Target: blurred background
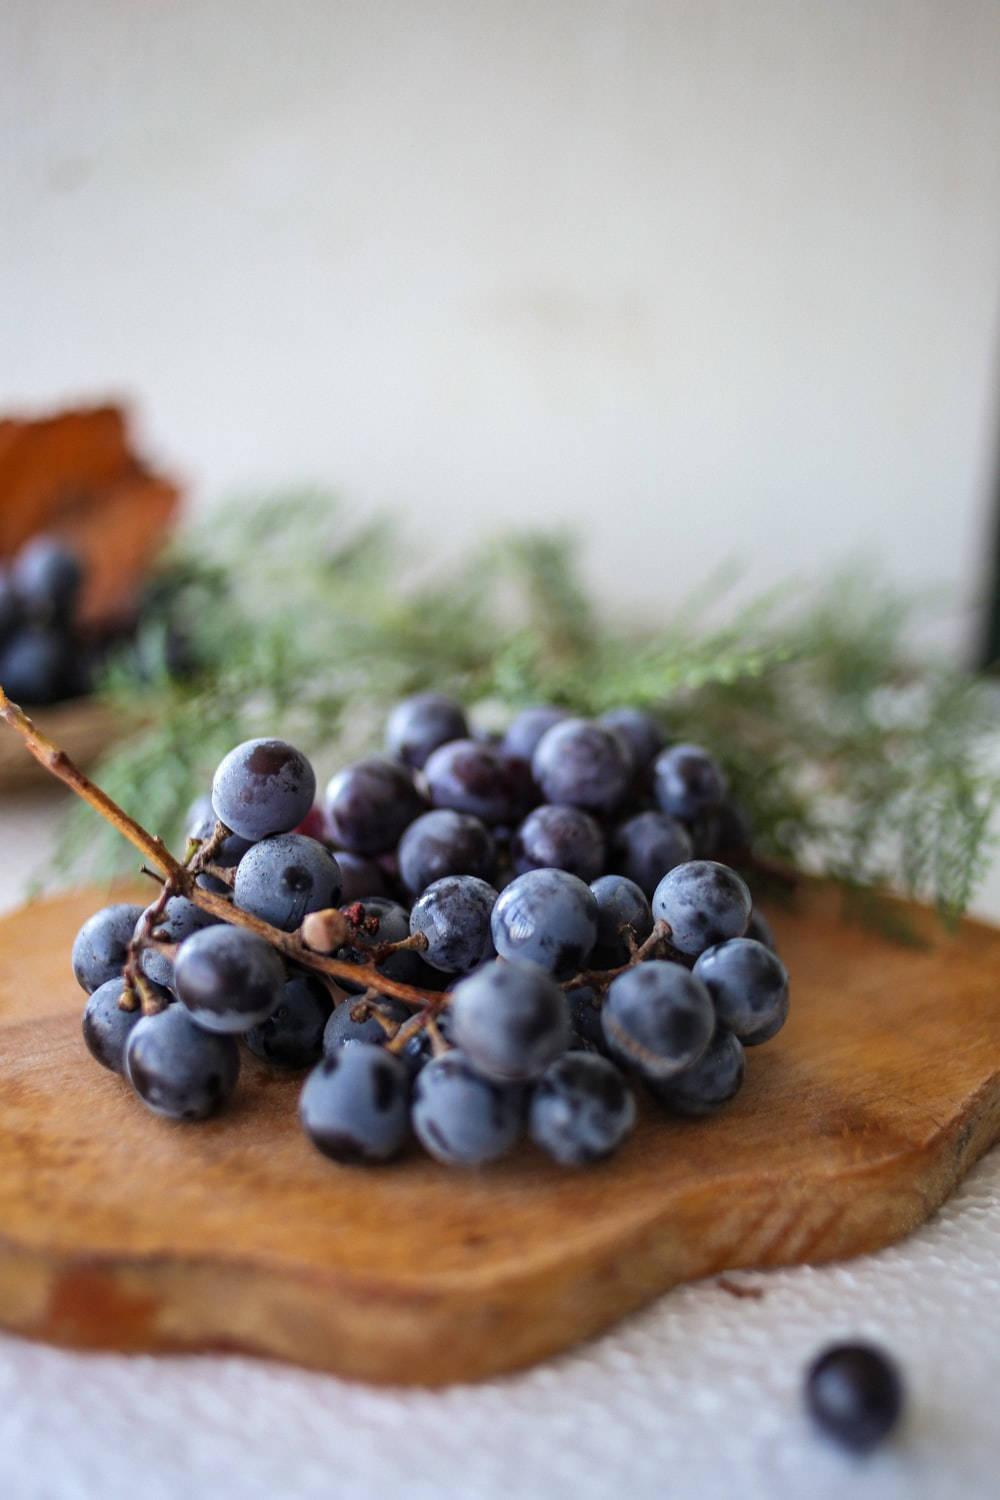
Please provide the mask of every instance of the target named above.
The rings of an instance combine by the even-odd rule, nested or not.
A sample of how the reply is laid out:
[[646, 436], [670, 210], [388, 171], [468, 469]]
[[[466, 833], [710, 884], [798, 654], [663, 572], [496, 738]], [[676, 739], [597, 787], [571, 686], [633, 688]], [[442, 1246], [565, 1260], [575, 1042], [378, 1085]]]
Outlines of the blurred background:
[[[0, 416], [125, 402], [135, 421], [116, 482], [144, 519], [176, 478], [195, 520], [232, 495], [313, 484], [343, 495], [351, 521], [397, 513], [411, 563], [437, 567], [511, 525], [570, 527], [598, 610], [657, 624], [702, 580], [730, 561], [743, 571], [740, 598], [795, 576], [809, 597], [849, 559], [938, 601], [918, 639], [965, 666], [1000, 646], [1000, 0], [7, 0], [0, 0]], [[675, 1491], [705, 1458], [706, 1495], [726, 1492], [722, 1415], [754, 1408], [728, 1449], [744, 1467], [732, 1494], [843, 1493], [845, 1473], [799, 1442], [788, 1418], [805, 1341], [866, 1327], [903, 1353], [922, 1414], [903, 1451], [850, 1478], [855, 1495], [995, 1494], [996, 1423], [982, 1395], [996, 1351], [995, 1160], [958, 1207], [898, 1254], [740, 1293], [696, 1287], [594, 1354], [441, 1405], [343, 1387], [328, 1399], [287, 1371], [104, 1359], [83, 1364], [0, 1340], [6, 1494], [70, 1493], [54, 1473], [109, 1495], [108, 1453], [135, 1454], [143, 1496], [160, 1495], [196, 1458], [213, 1491], [257, 1495], [256, 1480], [290, 1496], [307, 1468], [318, 1493], [391, 1493], [382, 1455], [402, 1455], [408, 1494], [440, 1431], [442, 1461], [466, 1494], [511, 1493], [515, 1465], [622, 1457], [614, 1492], [661, 1494], [663, 1456], [677, 1455]], [[51, 782], [6, 786], [0, 762], [0, 917], [50, 874], [68, 794]], [[224, 722], [230, 669], [218, 627], [212, 748], [201, 713], [173, 712], [174, 755], [132, 759], [131, 807], [161, 833], [149, 786], [207, 770], [239, 737]], [[957, 867], [974, 801], [949, 842], [949, 809], [962, 803], [962, 776], [936, 812], [933, 797], [952, 770], [940, 736], [927, 754], [938, 774], [916, 782], [915, 844], [928, 818], [946, 875]], [[144, 564], [146, 532], [127, 550], [123, 512], [102, 511], [83, 586], [123, 573], [117, 547]], [[1000, 859], [984, 857], [971, 911], [1000, 923]], [[20, 547], [11, 495], [0, 487], [0, 561]], [[146, 702], [151, 727], [169, 719], [154, 678]], [[877, 734], [862, 771], [893, 772]], [[297, 742], [293, 700], [271, 723]], [[270, 651], [272, 698], [277, 703], [286, 659]], [[0, 726], [12, 766], [28, 762], [19, 740]], [[90, 749], [111, 741], [108, 718], [96, 719]], [[245, 702], [261, 702], [249, 650]], [[880, 783], [857, 803], [871, 823]], [[787, 782], [802, 767], [780, 744]], [[1000, 728], [985, 754], [1000, 769]], [[80, 698], [64, 706], [79, 734]]]
[[7, 0], [0, 13], [1, 408], [32, 415], [71, 402], [126, 398], [136, 410], [145, 451], [186, 478], [192, 510], [233, 491], [308, 481], [334, 485], [361, 512], [396, 509], [435, 560], [509, 523], [567, 523], [581, 536], [587, 569], [607, 606], [651, 615], [726, 558], [741, 562], [752, 590], [789, 575], [822, 576], [847, 555], [873, 557], [902, 583], [941, 587], [954, 609], [940, 643], [969, 660], [984, 626], [995, 522], [1000, 184], [1000, 7], [992, 0], [896, 0], [828, 5], [815, 0], [657, 0], [400, 4], [175, 0], [170, 6]]

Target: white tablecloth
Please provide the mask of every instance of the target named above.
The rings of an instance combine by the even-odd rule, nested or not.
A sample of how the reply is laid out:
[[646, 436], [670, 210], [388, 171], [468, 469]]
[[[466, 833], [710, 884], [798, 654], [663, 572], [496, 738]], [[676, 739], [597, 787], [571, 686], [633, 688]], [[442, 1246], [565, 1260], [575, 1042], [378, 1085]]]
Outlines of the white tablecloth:
[[[649, 1500], [697, 1495], [700, 1500], [824, 1500], [910, 1500], [914, 1497], [992, 1498], [1000, 1494], [1000, 1424], [996, 1412], [1000, 1351], [1000, 1149], [990, 1152], [936, 1217], [901, 1245], [841, 1265], [733, 1275], [733, 1282], [760, 1290], [759, 1298], [737, 1297], [712, 1280], [676, 1290], [599, 1340], [517, 1376], [435, 1392], [372, 1388], [245, 1358], [76, 1355], [0, 1335], [0, 1500], [192, 1500], [230, 1496], [245, 1500], [441, 1500], [514, 1500], [518, 1497]], [[804, 1366], [828, 1340], [860, 1334], [877, 1339], [897, 1356], [911, 1392], [907, 1420], [895, 1440], [864, 1461], [844, 1455], [814, 1433], [802, 1411], [801, 1386]], [[7, 858], [0, 886], [0, 907], [10, 905], [49, 837], [52, 803], [44, 799], [0, 816]]]

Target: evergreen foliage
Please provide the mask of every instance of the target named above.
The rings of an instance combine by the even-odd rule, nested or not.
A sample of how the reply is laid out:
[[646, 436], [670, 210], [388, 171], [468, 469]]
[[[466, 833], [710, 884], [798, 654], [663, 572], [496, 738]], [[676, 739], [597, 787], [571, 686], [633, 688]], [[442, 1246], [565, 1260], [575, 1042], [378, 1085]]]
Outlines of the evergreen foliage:
[[[659, 710], [672, 737], [702, 744], [720, 758], [753, 823], [755, 852], [841, 879], [850, 894], [891, 885], [933, 901], [947, 920], [964, 909], [986, 864], [991, 816], [1000, 795], [1000, 777], [986, 762], [982, 745], [999, 717], [991, 688], [948, 667], [909, 661], [904, 645], [911, 609], [869, 577], [838, 576], [805, 608], [785, 589], [759, 600], [719, 624], [711, 620], [719, 589], [703, 588], [648, 632], [616, 626], [601, 618], [577, 573], [569, 538], [538, 532], [500, 537], [476, 555], [421, 582], [401, 583], [412, 547], [392, 519], [361, 526], [327, 495], [306, 493], [230, 503], [184, 532], [154, 581], [137, 650], [113, 664], [102, 691], [140, 727], [97, 768], [96, 779], [125, 809], [176, 845], [187, 806], [207, 786], [214, 766], [235, 743], [258, 734], [280, 734], [311, 754], [321, 775], [379, 743], [387, 707], [407, 693], [433, 687], [490, 712], [548, 700], [588, 715], [627, 703]], [[97, 831], [89, 811], [79, 808], [67, 830], [63, 863], [94, 872], [129, 866], [130, 853], [111, 830]], [[188, 665], [183, 673], [167, 667], [179, 650]]]

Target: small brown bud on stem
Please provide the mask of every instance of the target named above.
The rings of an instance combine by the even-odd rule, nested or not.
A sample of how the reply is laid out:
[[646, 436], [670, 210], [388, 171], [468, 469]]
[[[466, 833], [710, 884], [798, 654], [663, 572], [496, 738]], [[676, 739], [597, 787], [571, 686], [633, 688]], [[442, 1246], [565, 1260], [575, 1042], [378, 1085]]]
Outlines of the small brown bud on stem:
[[308, 914], [301, 925], [301, 936], [306, 947], [318, 953], [329, 954], [348, 944], [352, 938], [354, 930], [348, 918], [334, 907]]

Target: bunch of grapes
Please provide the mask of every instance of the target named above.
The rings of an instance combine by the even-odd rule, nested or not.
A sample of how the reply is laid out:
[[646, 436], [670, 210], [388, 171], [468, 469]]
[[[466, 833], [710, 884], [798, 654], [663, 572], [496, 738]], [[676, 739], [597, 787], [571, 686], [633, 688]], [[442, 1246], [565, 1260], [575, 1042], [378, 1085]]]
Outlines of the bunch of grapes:
[[77, 555], [53, 535], [39, 533], [24, 544], [7, 567], [0, 564], [0, 677], [11, 697], [44, 705], [89, 690], [89, 655], [82, 647], [76, 613], [84, 572]]
[[240, 1071], [240, 1043], [272, 1068], [309, 1070], [300, 1095], [301, 1124], [312, 1143], [338, 1162], [377, 1163], [399, 1156], [414, 1136], [430, 1155], [448, 1164], [482, 1165], [509, 1152], [523, 1130], [559, 1164], [584, 1166], [613, 1154], [635, 1125], [637, 1086], [675, 1115], [707, 1117], [733, 1098], [745, 1077], [745, 1050], [773, 1038], [788, 1014], [788, 976], [742, 877], [724, 860], [747, 854], [748, 833], [717, 762], [698, 746], [670, 743], [651, 714], [628, 708], [588, 721], [547, 705], [519, 712], [502, 737], [473, 734], [461, 705], [436, 693], [400, 702], [388, 720], [385, 752], [350, 764], [333, 777], [318, 804], [314, 771], [303, 754], [279, 738], [248, 741], [232, 750], [216, 769], [211, 794], [192, 808], [187, 855], [150, 906], [114, 904], [91, 916], [75, 939], [72, 965], [89, 998], [82, 1021], [86, 1043], [98, 1062], [124, 1075], [146, 1106], [175, 1120], [201, 1120], [226, 1102]]

